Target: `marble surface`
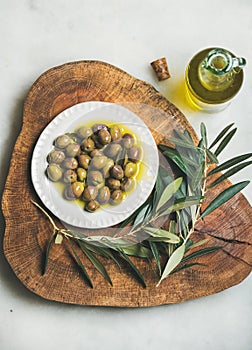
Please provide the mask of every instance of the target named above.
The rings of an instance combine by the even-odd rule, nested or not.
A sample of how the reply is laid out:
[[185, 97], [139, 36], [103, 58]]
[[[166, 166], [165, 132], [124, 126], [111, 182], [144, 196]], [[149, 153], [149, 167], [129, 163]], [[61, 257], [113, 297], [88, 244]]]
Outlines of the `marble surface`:
[[[0, 152], [0, 189], [2, 193], [15, 140], [21, 128], [23, 102], [31, 85], [41, 73], [52, 67], [66, 62], [87, 59], [97, 59], [116, 65], [131, 74], [152, 84], [182, 110], [197, 131], [201, 120], [208, 126], [210, 138], [230, 122], [235, 122], [238, 130], [232, 146], [223, 152], [223, 159], [251, 151], [252, 141], [252, 76], [251, 72], [252, 52], [252, 2], [248, 0], [213, 0], [207, 3], [201, 0], [178, 1], [164, 0], [74, 0], [70, 1], [58, 0], [0, 0], [0, 45], [1, 49], [0, 68], [1, 83], [0, 96], [1, 105]], [[1, 243], [0, 256], [0, 345], [1, 350], [60, 349], [145, 349], [168, 348], [173, 350], [188, 349], [201, 350], [248, 350], [252, 348], [251, 316], [252, 310], [252, 279], [251, 275], [240, 284], [218, 294], [181, 304], [141, 309], [100, 308], [73, 306], [46, 301], [27, 291], [16, 278], [3, 256]], [[192, 55], [201, 49], [214, 46], [224, 47], [246, 58], [248, 63], [245, 69], [245, 82], [237, 99], [222, 113], [211, 115], [191, 110], [186, 103], [182, 88], [185, 68]], [[167, 58], [172, 78], [159, 84], [148, 63], [163, 56]], [[233, 177], [234, 181], [251, 179], [251, 167]], [[242, 191], [251, 203], [251, 185]], [[1, 214], [0, 221], [1, 238], [4, 231], [4, 221]]]

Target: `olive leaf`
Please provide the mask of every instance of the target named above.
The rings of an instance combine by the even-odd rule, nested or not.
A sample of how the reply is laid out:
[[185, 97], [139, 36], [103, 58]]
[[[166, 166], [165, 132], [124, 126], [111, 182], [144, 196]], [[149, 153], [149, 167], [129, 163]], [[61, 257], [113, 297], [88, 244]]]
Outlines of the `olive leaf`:
[[202, 200], [202, 196], [191, 196], [193, 197], [188, 196], [187, 198], [181, 198], [181, 200], [175, 203], [174, 204], [163, 211], [161, 211], [160, 215], [162, 215], [162, 216], [170, 214], [170, 213], [178, 211], [187, 207], [191, 207], [191, 206], [200, 204], [201, 200]]
[[216, 163], [217, 165], [219, 161], [218, 160], [217, 156], [208, 149], [206, 149], [206, 153], [211, 163]]
[[225, 136], [228, 131], [234, 124], [235, 123], [231, 123], [231, 124], [225, 127], [217, 136], [214, 140], [209, 147], [210, 150], [213, 146], [214, 146]]
[[111, 279], [107, 271], [104, 266], [99, 260], [91, 251], [87, 249], [85, 244], [83, 243], [85, 242], [78, 242], [80, 247], [83, 252], [87, 257], [96, 269], [112, 287], [113, 285]]
[[120, 256], [129, 264], [136, 276], [139, 281], [144, 288], [146, 288], [146, 284], [142, 275], [140, 272], [130, 259], [123, 251], [118, 251], [120, 252]]
[[179, 138], [170, 137], [169, 140], [170, 142], [174, 143], [175, 146], [180, 146], [184, 148], [189, 148], [195, 150], [196, 146], [190, 142], [185, 140], [177, 139]]
[[[145, 227], [144, 230], [145, 231], [153, 237], [164, 239], [166, 239], [170, 242], [168, 243], [176, 244], [180, 243], [180, 239], [177, 235], [166, 230], [160, 228], [150, 227]], [[149, 238], [148, 240], [150, 240]]]
[[84, 277], [88, 283], [91, 288], [93, 288], [93, 284], [91, 279], [85, 268], [78, 255], [75, 249], [74, 248], [74, 247], [70, 240], [69, 239], [69, 244], [74, 255], [76, 263], [77, 263], [80, 268], [81, 271]]
[[48, 243], [46, 251], [45, 258], [44, 266], [42, 274], [43, 276], [46, 273], [49, 259], [50, 251], [53, 243], [55, 239], [55, 235], [56, 235], [54, 232], [53, 236], [52, 234]]
[[210, 188], [211, 188], [222, 182], [224, 180], [230, 177], [238, 172], [244, 168], [252, 164], [252, 161], [248, 161], [250, 162], [245, 162], [238, 165], [230, 169], [219, 177], [213, 182], [207, 187]]
[[114, 255], [111, 250], [112, 249], [107, 247], [105, 248], [96, 246], [92, 244], [86, 244], [86, 248], [89, 250], [90, 250], [96, 254], [108, 259], [110, 259], [115, 262], [116, 266], [117, 265], [120, 269], [121, 267], [119, 263], [119, 262]]
[[192, 179], [192, 189], [194, 193], [196, 190], [201, 188], [202, 183], [202, 179], [204, 172], [204, 162], [202, 162], [198, 167], [196, 170], [195, 175]]
[[148, 241], [154, 258], [156, 262], [158, 268], [159, 274], [160, 276], [161, 274], [161, 264], [159, 251], [157, 246], [155, 242], [149, 241]]
[[158, 287], [162, 281], [166, 278], [167, 278], [170, 273], [178, 266], [182, 259], [184, 255], [185, 251], [185, 244], [183, 244], [175, 250], [170, 257], [164, 269], [160, 279], [157, 285]]
[[149, 213], [150, 205], [150, 200], [149, 200], [147, 201], [146, 201], [144, 206], [142, 206], [140, 211], [138, 213], [134, 220], [134, 226], [136, 226], [142, 223], [146, 218], [148, 213]]
[[207, 133], [205, 124], [202, 122], [200, 125], [200, 130], [204, 146], [207, 148]]
[[183, 180], [181, 177], [176, 179], [172, 182], [173, 183], [168, 184], [166, 188], [164, 190], [160, 198], [156, 208], [157, 212], [166, 202], [168, 202], [174, 194], [175, 193], [176, 193], [179, 188], [180, 187]]
[[237, 130], [237, 128], [236, 128], [232, 130], [225, 136], [225, 137], [221, 142], [218, 147], [214, 153], [217, 156], [221, 153], [230, 141], [236, 132]]
[[152, 254], [149, 248], [142, 246], [144, 245], [139, 244], [135, 244], [127, 247], [120, 248], [120, 251], [122, 251], [126, 254], [132, 256], [143, 258], [151, 258], [152, 256]]
[[214, 246], [212, 247], [203, 248], [185, 256], [182, 260], [183, 263], [187, 261], [207, 254], [213, 253], [221, 249], [223, 247], [219, 246]]
[[163, 155], [167, 157], [177, 165], [181, 171], [183, 171], [186, 175], [187, 170], [185, 166], [185, 164], [181, 157], [181, 156], [177, 151], [177, 150], [170, 148], [169, 150], [167, 146], [167, 148], [163, 153]]
[[209, 214], [216, 209], [226, 202], [236, 194], [242, 190], [244, 188], [251, 182], [249, 181], [244, 181], [233, 185], [226, 189], [222, 192], [210, 203], [206, 209], [202, 212], [200, 217], [202, 218]]
[[181, 266], [176, 268], [172, 273], [176, 273], [185, 269], [187, 269], [194, 266], [207, 266], [207, 264], [200, 263], [196, 262], [192, 262], [194, 263], [185, 264]]
[[187, 130], [184, 131], [184, 133], [179, 130], [176, 130], [175, 128], [174, 133], [174, 134], [180, 138], [182, 140], [183, 140], [188, 143], [195, 147], [192, 139], [190, 133], [189, 134]]
[[212, 175], [220, 171], [226, 170], [227, 169], [234, 165], [235, 165], [251, 157], [252, 155], [252, 153], [247, 153], [249, 154], [240, 155], [242, 156], [237, 156], [227, 161], [216, 167], [208, 173], [208, 176]]

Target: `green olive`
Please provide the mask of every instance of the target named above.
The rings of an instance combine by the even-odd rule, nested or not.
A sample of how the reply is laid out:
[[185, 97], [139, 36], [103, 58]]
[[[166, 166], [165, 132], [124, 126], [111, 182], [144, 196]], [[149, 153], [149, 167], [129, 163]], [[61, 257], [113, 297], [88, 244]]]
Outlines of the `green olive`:
[[119, 126], [115, 125], [111, 127], [110, 130], [111, 137], [112, 141], [117, 141], [121, 140], [122, 136], [121, 129], [120, 130]]
[[72, 144], [72, 139], [68, 136], [70, 135], [63, 134], [65, 135], [58, 136], [55, 141], [55, 146], [59, 148], [66, 148], [71, 142]]
[[116, 179], [121, 180], [124, 176], [124, 172], [121, 166], [116, 164], [116, 165], [113, 166], [110, 171], [111, 176]]
[[92, 212], [91, 213], [96, 211], [99, 207], [100, 206], [98, 202], [94, 200], [90, 201], [85, 205], [85, 210], [87, 210], [88, 212]]
[[107, 184], [109, 188], [115, 190], [119, 189], [121, 184], [119, 180], [112, 178], [108, 178], [107, 180]]
[[75, 171], [71, 169], [69, 169], [65, 171], [63, 175], [63, 181], [66, 183], [72, 183], [76, 181], [77, 181], [77, 175]]
[[53, 163], [48, 166], [46, 171], [47, 173], [48, 178], [52, 181], [56, 182], [60, 180], [62, 176], [63, 172], [61, 168], [58, 164], [53, 164]]
[[94, 141], [96, 149], [101, 149], [105, 146], [99, 141], [99, 138], [97, 134], [93, 134], [92, 136], [92, 140]]
[[90, 127], [84, 126], [82, 127], [81, 127], [77, 130], [77, 134], [80, 139], [84, 139], [90, 137], [92, 134], [92, 129]]
[[102, 171], [104, 178], [108, 178], [110, 175], [110, 170], [113, 166], [114, 165], [114, 161], [111, 159], [109, 158], [108, 157], [105, 165], [102, 169]]
[[103, 129], [98, 132], [98, 141], [103, 145], [109, 144], [111, 141], [111, 136], [109, 131], [105, 129]]
[[80, 198], [84, 190], [84, 184], [81, 182], [75, 182], [69, 185], [65, 188], [64, 195], [67, 200], [72, 200]]
[[78, 162], [75, 158], [71, 157], [67, 157], [67, 159], [66, 157], [62, 163], [62, 166], [67, 169], [76, 169], [78, 166]]
[[71, 184], [71, 189], [73, 193], [73, 196], [76, 198], [80, 198], [84, 190], [84, 183], [82, 182], [75, 182]]
[[91, 159], [92, 158], [88, 155], [84, 154], [80, 154], [78, 157], [78, 160], [79, 166], [85, 169], [88, 169]]
[[133, 176], [136, 175], [138, 168], [136, 164], [132, 162], [130, 162], [126, 164], [124, 172], [125, 176], [128, 177], [128, 178]]
[[102, 150], [95, 148], [90, 154], [91, 157], [93, 158], [97, 156], [103, 156], [104, 155]]
[[104, 204], [108, 202], [110, 198], [110, 191], [109, 187], [105, 186], [103, 187], [99, 190], [99, 191], [97, 199], [100, 204]]
[[82, 197], [84, 201], [89, 201], [93, 200], [97, 197], [98, 193], [98, 191], [97, 187], [93, 186], [87, 186], [84, 190], [83, 195]]
[[126, 178], [122, 181], [121, 186], [121, 190], [125, 192], [129, 192], [133, 190], [135, 188], [136, 184], [136, 182], [134, 178]]
[[130, 147], [134, 146], [135, 142], [135, 140], [132, 134], [127, 133], [123, 135], [123, 141], [122, 139], [124, 147], [127, 149], [132, 148]]
[[106, 147], [105, 151], [104, 151], [107, 156], [114, 159], [122, 152], [122, 146], [119, 144], [115, 143], [111, 143]]
[[68, 157], [76, 157], [80, 152], [80, 145], [76, 143], [71, 143], [73, 144], [69, 144], [66, 148], [66, 153]]
[[90, 152], [94, 150], [95, 146], [95, 144], [93, 140], [91, 139], [93, 138], [86, 138], [88, 139], [84, 139], [84, 141], [82, 143], [82, 149], [87, 152]]
[[109, 130], [108, 126], [104, 124], [101, 124], [97, 123], [99, 124], [94, 124], [92, 128], [93, 133], [97, 133], [101, 130], [103, 129], [105, 130]]
[[111, 204], [116, 205], [120, 204], [121, 203], [123, 199], [123, 195], [122, 191], [118, 189], [118, 190], [113, 191], [111, 195]]
[[141, 156], [141, 151], [140, 147], [136, 146], [133, 146], [129, 149], [128, 153], [129, 159], [134, 162], [136, 162], [140, 160]]
[[92, 159], [91, 163], [92, 167], [96, 168], [97, 169], [101, 169], [105, 166], [108, 159], [107, 157], [103, 155], [104, 156], [96, 156]]
[[48, 162], [48, 163], [52, 163], [59, 164], [65, 159], [65, 155], [63, 151], [59, 150], [54, 150], [49, 153], [47, 158]]
[[87, 175], [88, 183], [90, 185], [97, 186], [103, 183], [104, 182], [104, 178], [102, 173], [100, 171], [96, 170], [92, 171], [89, 171]]
[[68, 133], [65, 135], [67, 135], [71, 138], [74, 143], [78, 143], [79, 142], [79, 138], [77, 134], [75, 133]]
[[83, 182], [86, 178], [87, 176], [87, 172], [84, 168], [78, 167], [76, 171], [77, 173], [78, 180]]
[[64, 195], [65, 199], [70, 200], [74, 200], [76, 199], [74, 195], [72, 190], [71, 185], [69, 185], [65, 188], [64, 192]]

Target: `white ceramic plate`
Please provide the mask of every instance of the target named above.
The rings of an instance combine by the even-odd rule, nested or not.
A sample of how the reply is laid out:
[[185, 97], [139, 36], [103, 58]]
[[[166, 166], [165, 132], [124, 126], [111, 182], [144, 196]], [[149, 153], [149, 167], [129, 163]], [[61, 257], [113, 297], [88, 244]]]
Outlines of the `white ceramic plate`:
[[[31, 165], [32, 182], [37, 193], [44, 204], [53, 214], [65, 223], [73, 226], [85, 228], [99, 228], [112, 226], [124, 220], [136, 210], [149, 196], [154, 186], [157, 175], [159, 162], [157, 146], [149, 129], [139, 117], [129, 110], [117, 104], [102, 102], [85, 102], [73, 106], [67, 109], [54, 118], [50, 124], [44, 129], [39, 138], [34, 149]], [[128, 195], [122, 203], [116, 206], [108, 205], [93, 213], [86, 212], [81, 206], [72, 201], [65, 200], [56, 185], [48, 179], [45, 173], [48, 164], [46, 159], [48, 154], [53, 148], [53, 143], [56, 137], [62, 134], [74, 131], [78, 126], [97, 122], [108, 123], [115, 122], [121, 124], [131, 130], [137, 137], [142, 147], [143, 153], [143, 173], [134, 191]]]

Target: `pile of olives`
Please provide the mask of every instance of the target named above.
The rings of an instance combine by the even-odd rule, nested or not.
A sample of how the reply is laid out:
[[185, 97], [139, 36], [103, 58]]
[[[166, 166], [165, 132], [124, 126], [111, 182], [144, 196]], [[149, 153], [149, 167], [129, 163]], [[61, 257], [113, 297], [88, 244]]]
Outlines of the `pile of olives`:
[[87, 126], [82, 126], [72, 133], [68, 133], [58, 136], [54, 143], [54, 148], [47, 156], [48, 165], [46, 172], [49, 179], [54, 182], [61, 182], [65, 184], [64, 193], [65, 199], [70, 200], [80, 199], [84, 201], [84, 208], [89, 212], [94, 212], [102, 205], [107, 204], [116, 205], [122, 202], [125, 197], [126, 193], [131, 191], [135, 188], [136, 178], [141, 162], [142, 151], [133, 133], [124, 132], [123, 126], [115, 125], [95, 124], [91, 127]]

